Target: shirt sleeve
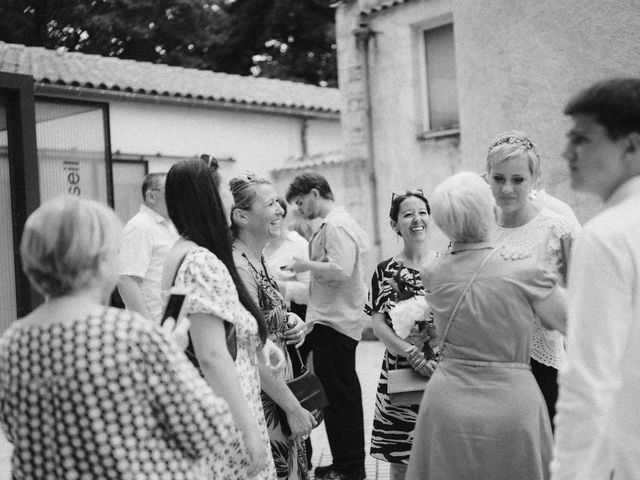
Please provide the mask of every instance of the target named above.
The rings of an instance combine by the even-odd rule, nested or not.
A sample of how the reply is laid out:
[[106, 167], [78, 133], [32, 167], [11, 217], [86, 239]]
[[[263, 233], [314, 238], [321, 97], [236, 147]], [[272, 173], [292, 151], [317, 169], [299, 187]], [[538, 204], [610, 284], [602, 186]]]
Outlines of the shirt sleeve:
[[370, 289], [368, 293], [367, 302], [364, 308], [365, 313], [370, 316], [374, 313], [386, 313], [389, 309], [389, 297], [391, 293], [391, 288], [389, 284], [384, 281], [384, 271], [388, 262], [384, 261], [378, 265], [372, 276]]
[[235, 285], [226, 267], [215, 255], [207, 251], [199, 250], [188, 254], [184, 261], [184, 273], [178, 275], [177, 286], [186, 288], [189, 293], [186, 300], [185, 309], [186, 314], [210, 314], [234, 324], [236, 320], [232, 313], [235, 309], [232, 304], [239, 302]]
[[331, 273], [321, 275], [328, 280], [346, 280], [351, 277], [356, 262], [357, 250], [355, 241], [345, 228], [326, 224], [325, 238], [326, 262], [331, 266]]
[[259, 285], [248, 263], [248, 261], [241, 253], [234, 249], [233, 254], [234, 262], [239, 275], [250, 296], [257, 305], [259, 305]]
[[531, 258], [519, 260], [520, 262], [527, 262], [530, 264], [517, 269], [515, 278], [506, 278], [507, 283], [515, 284], [520, 291], [522, 292], [530, 304], [545, 298], [551, 293], [558, 283], [558, 275], [545, 263], [541, 261], [537, 261]]
[[176, 345], [166, 338], [157, 326], [147, 322], [136, 340], [132, 342], [132, 349], [141, 349], [144, 368], [149, 389], [150, 399], [157, 413], [159, 424], [165, 428], [167, 437], [171, 438], [184, 454], [193, 459], [202, 458], [213, 453], [220, 455], [236, 446], [240, 439], [240, 434], [234, 423], [227, 403], [214, 393]]
[[[291, 279], [278, 281], [278, 283], [283, 282], [285, 283], [285, 298], [299, 304], [308, 304], [309, 299], [310, 271], [306, 271], [304, 272], [298, 273]], [[309, 258], [308, 249], [308, 242], [300, 237], [300, 241], [296, 241], [292, 245], [294, 248], [294, 255], [307, 260]]]
[[560, 392], [555, 420], [556, 428], [556, 441], [554, 459], [551, 465], [552, 479], [557, 480], [600, 478], [610, 478], [608, 462], [604, 461], [608, 442], [606, 429], [615, 408], [614, 399], [621, 386], [621, 361], [626, 348], [633, 319], [631, 310], [633, 277], [630, 264], [624, 260], [632, 257], [622, 252], [626, 245], [614, 238], [607, 238], [585, 230], [577, 240], [569, 275], [570, 280], [567, 343], [567, 360], [559, 375]]
[[561, 238], [567, 236], [571, 237], [573, 239], [577, 238], [579, 232], [566, 218], [558, 216], [550, 227], [549, 233], [544, 254], [545, 263], [552, 266], [557, 269], [562, 256], [561, 249]]
[[150, 265], [153, 247], [153, 239], [149, 231], [141, 225], [135, 225], [125, 229], [122, 244], [119, 253], [119, 274], [140, 277], [144, 278]]

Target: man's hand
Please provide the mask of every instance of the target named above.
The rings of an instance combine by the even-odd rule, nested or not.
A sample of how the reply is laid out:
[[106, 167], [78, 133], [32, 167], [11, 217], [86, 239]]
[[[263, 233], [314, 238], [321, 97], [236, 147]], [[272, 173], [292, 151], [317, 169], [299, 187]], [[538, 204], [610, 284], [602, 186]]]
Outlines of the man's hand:
[[289, 264], [285, 270], [288, 270], [296, 273], [300, 273], [309, 270], [309, 266], [308, 261], [302, 258], [297, 257], [293, 257], [291, 264]]

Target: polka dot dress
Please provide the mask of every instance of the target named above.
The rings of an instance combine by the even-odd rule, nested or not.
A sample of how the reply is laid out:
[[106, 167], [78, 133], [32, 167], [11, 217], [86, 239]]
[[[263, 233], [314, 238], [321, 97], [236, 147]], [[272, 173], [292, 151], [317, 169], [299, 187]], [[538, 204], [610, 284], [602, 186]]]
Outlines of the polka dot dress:
[[197, 460], [213, 453], [222, 455], [239, 437], [226, 403], [214, 394], [176, 346], [164, 337], [157, 327], [136, 314], [115, 309], [105, 309], [104, 313], [86, 318], [43, 325], [22, 325], [18, 320], [0, 338], [0, 423], [13, 448], [12, 466], [14, 479], [173, 479], [195, 479], [194, 467]]

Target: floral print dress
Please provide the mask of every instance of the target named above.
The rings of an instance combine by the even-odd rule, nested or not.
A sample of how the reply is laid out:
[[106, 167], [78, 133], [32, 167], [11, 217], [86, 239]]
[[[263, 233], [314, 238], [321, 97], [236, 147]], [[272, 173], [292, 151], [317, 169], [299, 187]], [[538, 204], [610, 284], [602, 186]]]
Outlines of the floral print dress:
[[[392, 405], [388, 393], [388, 370], [406, 369], [411, 368], [406, 357], [397, 355], [386, 348], [384, 356], [377, 390], [370, 451], [372, 456], [378, 459], [393, 463], [408, 464], [413, 438], [413, 433], [420, 404], [410, 405]], [[418, 271], [406, 266], [392, 258], [380, 263], [373, 274], [368, 302], [364, 312], [371, 316], [374, 312], [385, 314], [385, 320], [388, 326], [392, 327], [388, 312], [395, 306], [398, 299], [397, 284], [401, 284], [402, 291], [407, 292], [407, 296], [424, 296], [426, 291], [423, 285]]]
[[[294, 378], [291, 363], [283, 334], [287, 329], [287, 313], [286, 304], [278, 289], [277, 283], [269, 273], [262, 258], [261, 265], [256, 267], [250, 261], [243, 244], [236, 240], [233, 245], [236, 266], [250, 293], [261, 309], [266, 321], [269, 338], [282, 349], [285, 355], [286, 363], [284, 374], [284, 381]], [[309, 480], [308, 466], [304, 444], [301, 440], [294, 440], [287, 431], [286, 414], [266, 393], [262, 391], [262, 401], [278, 479], [303, 480]]]
[[[200, 314], [210, 314], [234, 324], [236, 328], [237, 342], [237, 356], [235, 362], [237, 375], [251, 411], [257, 420], [263, 440], [265, 450], [269, 451], [269, 438], [260, 393], [260, 381], [257, 366], [257, 350], [259, 345], [258, 328], [256, 320], [240, 303], [235, 285], [226, 267], [215, 255], [205, 248], [199, 247], [186, 254], [178, 271], [175, 282], [176, 287], [183, 288], [190, 292], [186, 300], [185, 311], [187, 315]], [[214, 454], [208, 458], [203, 469], [203, 478], [232, 480], [249, 478], [246, 472], [248, 457], [243, 443], [239, 440], [234, 447], [224, 455]], [[277, 477], [271, 456], [267, 453], [268, 461], [267, 466], [251, 479], [272, 480]]]

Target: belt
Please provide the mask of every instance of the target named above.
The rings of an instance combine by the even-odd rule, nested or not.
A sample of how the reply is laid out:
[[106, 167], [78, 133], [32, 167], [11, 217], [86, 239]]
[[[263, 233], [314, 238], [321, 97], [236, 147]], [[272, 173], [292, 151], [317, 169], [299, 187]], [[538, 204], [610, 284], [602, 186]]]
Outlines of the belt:
[[452, 363], [478, 367], [494, 367], [501, 368], [518, 369], [522, 369], [531, 370], [531, 367], [529, 363], [515, 362], [485, 361], [481, 360], [461, 359], [455, 358], [443, 358], [439, 363]]

